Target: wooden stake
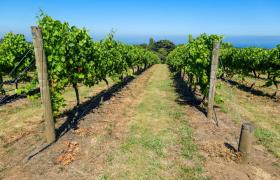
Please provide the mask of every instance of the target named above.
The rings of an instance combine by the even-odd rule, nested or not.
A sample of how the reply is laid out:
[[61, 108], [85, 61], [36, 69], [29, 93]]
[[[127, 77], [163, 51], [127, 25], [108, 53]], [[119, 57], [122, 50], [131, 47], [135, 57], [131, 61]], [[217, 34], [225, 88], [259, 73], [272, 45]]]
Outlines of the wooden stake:
[[3, 84], [4, 80], [3, 82], [3, 76], [1, 72], [0, 73], [0, 94], [4, 95], [5, 93], [4, 89], [3, 88]]
[[251, 150], [253, 139], [253, 128], [252, 124], [248, 123], [243, 123], [245, 124], [242, 124], [240, 135], [238, 150], [242, 155], [242, 162], [245, 163], [248, 161]]
[[219, 54], [220, 42], [218, 41], [216, 42], [214, 42], [212, 56], [211, 68], [210, 79], [210, 85], [208, 99], [208, 105], [207, 116], [209, 120], [212, 120], [213, 116], [213, 111], [214, 101], [216, 86], [216, 74], [218, 66], [219, 58]]
[[31, 26], [33, 40], [34, 50], [35, 54], [36, 64], [39, 81], [40, 86], [41, 98], [43, 109], [43, 116], [45, 120], [46, 128], [46, 138], [48, 143], [52, 143], [56, 140], [55, 127], [52, 110], [50, 94], [48, 77], [47, 64], [46, 60], [47, 61], [43, 46], [43, 42], [41, 30], [40, 28], [33, 26], [32, 28]]

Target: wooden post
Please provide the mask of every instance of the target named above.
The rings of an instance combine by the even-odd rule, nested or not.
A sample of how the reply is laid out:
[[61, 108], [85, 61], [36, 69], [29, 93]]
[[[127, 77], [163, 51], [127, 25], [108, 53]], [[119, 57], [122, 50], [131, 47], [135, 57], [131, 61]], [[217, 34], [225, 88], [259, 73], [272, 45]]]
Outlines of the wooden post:
[[253, 128], [252, 124], [248, 123], [243, 123], [245, 124], [242, 124], [240, 135], [238, 150], [242, 155], [242, 162], [245, 163], [247, 162], [250, 154], [252, 145], [253, 137]]
[[3, 84], [4, 80], [3, 82], [3, 76], [1, 72], [0, 73], [0, 94], [4, 95], [5, 93], [4, 89], [3, 88]]
[[215, 43], [214, 41], [212, 56], [211, 68], [210, 79], [210, 85], [208, 99], [208, 105], [207, 116], [209, 120], [212, 120], [213, 116], [213, 111], [214, 101], [216, 86], [216, 72], [218, 67], [219, 57], [219, 53], [220, 43], [221, 42], [217, 41]]
[[43, 41], [42, 36], [41, 29], [35, 26], [31, 27], [33, 40], [34, 50], [35, 54], [36, 64], [39, 82], [40, 86], [41, 98], [43, 109], [43, 116], [45, 121], [46, 127], [46, 138], [48, 143], [52, 143], [56, 140], [55, 127], [52, 110], [50, 94], [48, 76], [47, 65], [47, 61], [43, 46]]

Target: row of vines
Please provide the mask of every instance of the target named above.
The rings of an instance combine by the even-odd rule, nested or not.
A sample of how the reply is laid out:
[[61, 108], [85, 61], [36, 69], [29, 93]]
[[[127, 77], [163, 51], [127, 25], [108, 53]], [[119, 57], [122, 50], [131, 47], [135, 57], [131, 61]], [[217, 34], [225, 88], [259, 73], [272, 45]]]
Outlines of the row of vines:
[[195, 92], [197, 87], [198, 87], [202, 95], [207, 96], [209, 89], [210, 74], [213, 45], [215, 41], [220, 41], [221, 43], [219, 62], [218, 76], [222, 78], [230, 78], [234, 75], [251, 76], [257, 77], [266, 75], [266, 82], [265, 86], [270, 86], [275, 85], [276, 89], [274, 96], [277, 95], [279, 79], [280, 77], [280, 45], [273, 49], [267, 49], [251, 47], [245, 48], [234, 48], [231, 44], [222, 42], [222, 36], [202, 34], [196, 38], [189, 37], [189, 41], [187, 44], [181, 45], [174, 49], [167, 57], [167, 62], [175, 73], [179, 73], [183, 76], [187, 76], [188, 81], [190, 88]]
[[[255, 48], [256, 47], [240, 48], [226, 47], [221, 50], [221, 57], [220, 55], [221, 63], [222, 77], [226, 76], [230, 78], [231, 77], [236, 74], [239, 74], [243, 76], [249, 76], [253, 75], [255, 79], [265, 75], [266, 83], [264, 86], [270, 86], [274, 85], [276, 88], [274, 95], [275, 97], [277, 95], [278, 87], [278, 79], [280, 76], [280, 47], [279, 45], [275, 48], [271, 49]], [[252, 89], [255, 84], [254, 82], [251, 86]]]
[[215, 41], [220, 41], [223, 37], [215, 35], [209, 35], [203, 34], [196, 38], [189, 37], [189, 43], [181, 45], [176, 48], [169, 54], [167, 58], [167, 62], [171, 67], [174, 72], [182, 74], [183, 76], [187, 76], [190, 87], [195, 91], [198, 86], [204, 96], [203, 100], [207, 96], [209, 89], [210, 76], [211, 64], [211, 59], [212, 55], [213, 45]]
[[[7, 33], [1, 41], [0, 46], [0, 94], [5, 94], [6, 92], [3, 87], [4, 83], [4, 76], [8, 76], [12, 78], [16, 85], [16, 88], [18, 88], [18, 74], [20, 74], [24, 69], [34, 58], [32, 51], [31, 53], [32, 47], [31, 43], [27, 42], [23, 34], [14, 34], [10, 32], [11, 33]], [[27, 73], [22, 73], [21, 75], [21, 79], [26, 79], [27, 77]]]
[[[121, 80], [126, 76], [130, 75], [135, 71], [145, 69], [153, 64], [158, 63], [160, 60], [158, 56], [152, 52], [138, 46], [124, 44], [114, 40], [113, 34], [109, 34], [104, 40], [98, 41], [94, 41], [90, 36], [88, 31], [84, 28], [79, 28], [75, 26], [71, 26], [66, 22], [61, 22], [43, 13], [38, 18], [38, 25], [42, 31], [43, 41], [45, 53], [47, 58], [51, 97], [53, 112], [57, 115], [61, 107], [65, 106], [65, 102], [63, 95], [64, 89], [70, 86], [76, 91], [77, 104], [79, 104], [79, 92], [78, 85], [83, 85], [91, 87], [102, 81], [108, 82], [108, 78], [116, 80]], [[12, 77], [18, 75], [26, 65], [34, 61], [34, 56], [32, 44], [24, 39], [23, 35], [9, 33], [4, 36], [4, 38], [0, 44], [0, 87], [2, 94], [6, 93], [3, 87], [3, 77], [7, 76]], [[37, 87], [38, 82], [36, 73], [33, 73], [29, 83]], [[27, 51], [32, 51], [25, 56], [23, 63], [19, 61]], [[27, 72], [24, 76], [31, 76]]]

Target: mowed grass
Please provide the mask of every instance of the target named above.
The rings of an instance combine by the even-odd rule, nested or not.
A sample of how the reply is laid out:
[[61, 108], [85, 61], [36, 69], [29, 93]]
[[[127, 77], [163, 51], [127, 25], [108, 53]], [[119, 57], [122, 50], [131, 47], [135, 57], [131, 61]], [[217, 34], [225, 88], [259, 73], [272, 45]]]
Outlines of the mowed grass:
[[129, 133], [121, 145], [108, 156], [104, 174], [100, 176], [100, 179], [204, 179], [202, 175], [203, 171], [201, 164], [202, 161], [197, 153], [197, 147], [192, 140], [192, 132], [187, 122], [187, 118], [184, 112], [184, 107], [176, 104], [176, 95], [172, 82], [169, 76], [169, 71], [166, 65], [156, 65], [155, 71], [144, 90], [140, 103], [133, 110], [133, 117], [129, 123]]
[[[258, 142], [266, 147], [268, 151], [272, 153], [278, 158], [280, 158], [280, 102], [276, 102], [272, 99], [267, 97], [260, 97], [238, 89], [236, 87], [232, 87], [228, 84], [224, 82], [220, 82], [220, 88], [217, 88], [217, 92], [222, 98], [224, 102], [219, 105], [223, 111], [229, 115], [238, 125], [244, 122], [252, 122], [255, 127], [255, 136]], [[270, 91], [269, 89], [266, 91]]]

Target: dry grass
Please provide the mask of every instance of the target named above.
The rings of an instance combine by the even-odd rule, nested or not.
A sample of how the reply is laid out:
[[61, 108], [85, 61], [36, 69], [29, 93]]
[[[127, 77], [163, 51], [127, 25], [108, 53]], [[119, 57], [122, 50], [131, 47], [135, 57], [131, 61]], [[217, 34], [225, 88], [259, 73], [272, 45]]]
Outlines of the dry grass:
[[[223, 111], [229, 115], [232, 119], [232, 120], [238, 124], [248, 121], [252, 122], [256, 126], [255, 133], [255, 137], [257, 138], [258, 142], [262, 144], [271, 152], [278, 158], [280, 158], [280, 103], [271, 98], [264, 96], [260, 96], [252, 94], [239, 89], [224, 82], [220, 82], [220, 88], [218, 88], [217, 92], [222, 98], [224, 102], [219, 105]], [[268, 93], [272, 93], [273, 89], [270, 88], [260, 87], [260, 84], [263, 84], [263, 80], [258, 80], [256, 83], [256, 88], [258, 88], [264, 92]], [[253, 78], [246, 78], [247, 82]]]
[[[39, 98], [33, 99], [35, 98], [23, 98], [25, 99], [20, 99], [10, 103], [0, 106], [0, 137], [5, 138], [22, 132], [31, 131], [39, 129], [42, 129], [42, 121], [43, 123], [42, 114], [41, 104]], [[98, 93], [105, 89], [106, 89], [106, 83], [102, 82], [92, 88], [89, 88], [85, 86], [80, 86], [79, 88], [81, 100], [81, 103], [84, 102]], [[62, 112], [66, 110], [74, 108], [76, 104], [75, 94], [73, 88], [67, 88], [63, 94], [65, 98], [67, 106], [61, 110]], [[110, 79], [110, 83], [114, 83], [111, 81]]]

